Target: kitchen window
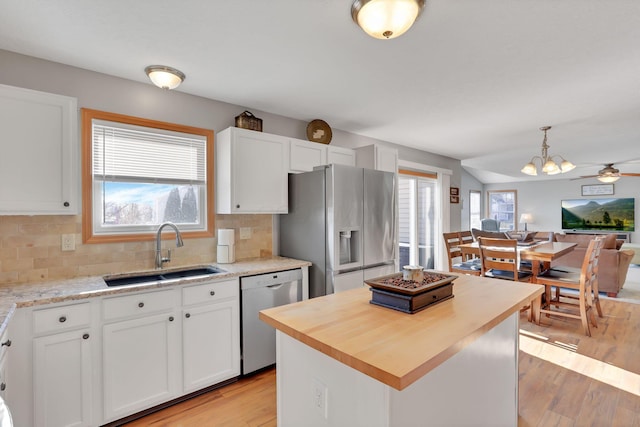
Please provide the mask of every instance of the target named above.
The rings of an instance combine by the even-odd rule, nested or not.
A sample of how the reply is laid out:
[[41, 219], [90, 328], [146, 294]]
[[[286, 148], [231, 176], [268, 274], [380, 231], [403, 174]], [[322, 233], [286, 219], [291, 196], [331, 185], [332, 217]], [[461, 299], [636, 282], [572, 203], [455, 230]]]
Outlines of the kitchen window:
[[213, 131], [205, 129], [191, 127], [87, 109], [82, 109], [83, 137], [83, 240], [88, 243], [145, 240], [156, 238], [154, 234], [161, 223], [171, 221], [179, 227], [185, 237], [212, 237], [214, 228], [212, 176]]

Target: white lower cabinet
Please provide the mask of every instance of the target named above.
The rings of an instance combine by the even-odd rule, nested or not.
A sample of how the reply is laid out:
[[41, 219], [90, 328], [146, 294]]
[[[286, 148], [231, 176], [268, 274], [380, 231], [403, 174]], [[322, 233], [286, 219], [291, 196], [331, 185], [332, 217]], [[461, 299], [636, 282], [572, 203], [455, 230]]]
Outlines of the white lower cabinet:
[[229, 301], [221, 303], [204, 305], [183, 310], [183, 384], [185, 393], [192, 392], [239, 375], [239, 334], [234, 332], [238, 330], [239, 316], [237, 302], [233, 301]]
[[51, 427], [94, 426], [109, 423], [240, 375], [239, 280], [228, 279], [180, 285], [138, 292], [91, 298], [79, 303], [53, 304], [17, 309], [11, 320], [11, 371], [7, 371], [9, 332], [0, 337], [5, 344], [0, 348], [0, 392], [12, 409], [15, 426]]
[[10, 387], [8, 385], [8, 381], [7, 376], [9, 361], [9, 349], [11, 346], [12, 342], [10, 338], [8, 327], [0, 337], [0, 396], [3, 400], [7, 401]]
[[33, 342], [34, 394], [34, 422], [36, 426], [72, 426], [76, 427], [92, 425], [92, 398], [91, 335], [88, 329], [83, 329], [36, 338]]
[[107, 420], [117, 419], [175, 398], [178, 394], [178, 380], [179, 367], [178, 360], [179, 332], [174, 313], [169, 312], [105, 325], [103, 329], [103, 387], [104, 415]]
[[183, 393], [189, 393], [240, 375], [239, 283], [237, 279], [218, 282], [212, 282], [183, 288], [182, 338], [183, 362]]

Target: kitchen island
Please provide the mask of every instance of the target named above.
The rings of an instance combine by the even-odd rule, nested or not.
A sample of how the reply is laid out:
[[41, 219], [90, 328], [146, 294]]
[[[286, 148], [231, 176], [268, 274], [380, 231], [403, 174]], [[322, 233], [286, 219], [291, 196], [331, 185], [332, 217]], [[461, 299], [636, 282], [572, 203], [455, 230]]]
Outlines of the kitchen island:
[[460, 276], [454, 282], [454, 298], [434, 305], [413, 315], [370, 304], [371, 294], [368, 288], [361, 288], [262, 311], [260, 318], [278, 330], [277, 382], [278, 426], [361, 426], [460, 425], [517, 426], [518, 390], [518, 336], [520, 308], [539, 298], [543, 291], [542, 286], [471, 276]]

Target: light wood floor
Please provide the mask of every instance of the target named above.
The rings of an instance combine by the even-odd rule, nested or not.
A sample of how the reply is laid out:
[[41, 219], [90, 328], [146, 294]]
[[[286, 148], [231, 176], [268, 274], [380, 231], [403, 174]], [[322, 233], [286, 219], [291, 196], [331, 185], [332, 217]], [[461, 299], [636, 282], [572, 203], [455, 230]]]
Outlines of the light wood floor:
[[[521, 317], [519, 396], [519, 427], [586, 426], [603, 427], [607, 426], [640, 427], [640, 305], [603, 300], [604, 319], [598, 319], [600, 327], [592, 330], [592, 338], [586, 337], [582, 332], [580, 321], [558, 318], [544, 318], [540, 327], [526, 321], [526, 312]], [[259, 427], [276, 426], [275, 370], [270, 370], [150, 415], [125, 425], [129, 427], [146, 426], [159, 427], [244, 426]]]

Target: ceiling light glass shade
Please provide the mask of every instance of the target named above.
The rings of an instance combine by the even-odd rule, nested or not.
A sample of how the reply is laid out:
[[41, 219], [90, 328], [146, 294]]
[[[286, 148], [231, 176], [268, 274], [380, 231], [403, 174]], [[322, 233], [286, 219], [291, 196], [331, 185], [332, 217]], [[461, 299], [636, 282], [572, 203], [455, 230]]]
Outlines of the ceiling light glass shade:
[[604, 183], [612, 183], [617, 181], [620, 177], [620, 176], [609, 175], [607, 176], [601, 176], [597, 177], [598, 180]]
[[536, 176], [537, 174], [537, 170], [536, 166], [532, 161], [524, 166], [521, 170], [521, 172], [522, 172], [529, 175]]
[[366, 33], [375, 38], [380, 39], [388, 39], [395, 38], [403, 34], [411, 27], [422, 11], [425, 4], [425, 0], [356, 0], [352, 5], [351, 12], [352, 18]]
[[575, 169], [576, 166], [570, 162], [566, 160], [563, 159], [563, 160], [560, 166], [562, 173], [564, 173], [572, 170]]
[[558, 166], [552, 159], [548, 159], [543, 166], [542, 171], [547, 174], [555, 174], [560, 173], [560, 169]]
[[145, 72], [153, 83], [157, 86], [164, 89], [174, 89], [180, 85], [185, 79], [185, 74], [178, 70], [170, 67], [158, 65], [153, 65], [145, 68]]

